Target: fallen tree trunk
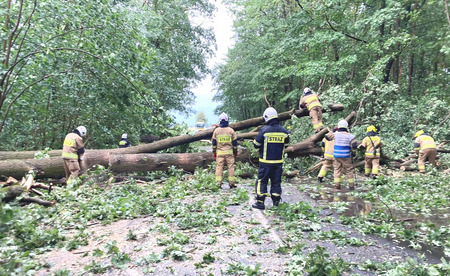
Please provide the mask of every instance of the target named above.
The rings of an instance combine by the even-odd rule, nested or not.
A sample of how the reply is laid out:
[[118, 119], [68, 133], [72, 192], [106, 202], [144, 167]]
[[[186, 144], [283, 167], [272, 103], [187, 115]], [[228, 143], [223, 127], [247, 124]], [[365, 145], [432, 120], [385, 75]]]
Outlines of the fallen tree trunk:
[[[171, 166], [175, 166], [187, 171], [193, 172], [196, 167], [202, 167], [212, 163], [214, 160], [211, 152], [204, 152], [202, 153], [162, 153], [140, 154], [114, 154], [108, 155], [108, 159], [102, 160], [97, 157], [93, 159], [100, 162], [94, 162], [89, 155], [86, 158], [87, 163], [93, 165], [97, 164], [107, 166], [110, 164], [114, 172], [156, 171], [165, 171]], [[65, 175], [61, 158], [56, 157], [44, 159], [18, 160], [0, 161], [0, 170], [4, 176], [22, 177], [30, 170], [37, 172], [36, 178], [59, 178]], [[309, 141], [305, 146], [302, 142], [292, 146], [292, 148], [287, 152], [289, 158], [302, 157], [312, 155], [320, 155], [322, 152], [321, 148], [312, 146]], [[258, 158], [251, 158], [249, 151], [240, 149], [237, 161], [258, 163]]]
[[[97, 155], [101, 155], [103, 158], [110, 153], [115, 154], [126, 154], [149, 153], [155, 153], [161, 150], [205, 139], [211, 139], [214, 129], [209, 129], [197, 132], [194, 136], [188, 134], [159, 140], [148, 144], [144, 144], [122, 149], [87, 150], [86, 153], [92, 156]], [[244, 130], [249, 128], [258, 126], [264, 124], [264, 120], [263, 116], [229, 124], [236, 131]], [[36, 151], [13, 152], [1, 151], [0, 154], [0, 160], [19, 159], [33, 159]], [[295, 110], [279, 113], [278, 117], [281, 122], [289, 119], [294, 115], [300, 117], [309, 116], [309, 112], [305, 109]], [[323, 110], [323, 112], [335, 112], [344, 110], [344, 106], [340, 104], [334, 104]], [[53, 150], [46, 153], [53, 157], [61, 156], [62, 152], [61, 150]]]
[[[168, 154], [131, 154], [125, 149], [116, 149], [114, 150], [107, 150], [87, 151], [85, 154], [85, 160], [80, 164], [82, 170], [89, 168], [95, 165], [101, 165], [107, 167], [111, 164], [115, 172], [164, 170], [173, 165], [181, 168], [187, 171], [193, 171], [196, 167], [200, 167], [213, 162], [212, 153], [206, 153]], [[34, 170], [39, 178], [59, 178], [65, 175], [62, 161], [60, 157], [52, 157], [54, 158], [40, 159], [14, 160], [0, 161], [0, 170], [3, 176], [23, 177], [29, 170]], [[285, 151], [289, 158], [302, 157], [312, 155], [321, 155], [322, 151], [320, 147], [316, 146], [316, 142], [320, 141], [329, 130], [324, 129], [318, 133], [299, 143], [287, 147]], [[249, 153], [243, 151], [238, 157], [238, 161], [251, 161]], [[355, 113], [353, 112], [346, 118], [350, 121], [355, 117]], [[285, 113], [282, 118], [287, 117]], [[261, 121], [262, 117], [257, 119]], [[178, 137], [168, 138], [175, 139]]]

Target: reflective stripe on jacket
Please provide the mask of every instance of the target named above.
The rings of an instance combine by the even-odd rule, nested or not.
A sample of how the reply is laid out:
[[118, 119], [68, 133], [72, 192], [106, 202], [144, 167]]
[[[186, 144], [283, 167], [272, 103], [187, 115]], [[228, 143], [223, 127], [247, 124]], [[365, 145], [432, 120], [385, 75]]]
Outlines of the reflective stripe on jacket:
[[300, 105], [306, 106], [308, 110], [310, 110], [314, 107], [319, 107], [323, 106], [321, 105], [317, 95], [313, 93], [309, 94], [308, 94], [302, 97], [300, 101]]
[[[329, 160], [333, 160], [334, 156], [334, 146], [335, 142], [334, 139], [334, 135], [332, 132], [328, 137], [328, 139], [324, 137], [322, 141], [324, 146], [323, 148], [324, 154], [324, 158]], [[331, 140], [328, 140], [329, 139]]]
[[433, 138], [430, 136], [426, 134], [423, 134], [421, 135], [415, 139], [414, 148], [415, 151], [420, 151], [425, 149], [432, 148], [437, 149], [436, 144]]
[[130, 147], [131, 145], [131, 143], [126, 139], [122, 138], [119, 142], [119, 148], [123, 148]]
[[259, 149], [259, 162], [270, 164], [276, 164], [283, 163], [284, 160], [283, 157], [285, 145], [289, 143], [289, 131], [284, 128], [278, 124], [278, 119], [273, 119], [273, 122], [269, 121], [269, 125], [264, 126], [259, 132], [257, 136], [253, 142], [255, 147]]
[[67, 134], [63, 143], [63, 147], [62, 158], [67, 159], [78, 159], [78, 150], [83, 148], [84, 146], [82, 139], [78, 134], [74, 133], [70, 133], [68, 134]]
[[212, 138], [213, 150], [213, 152], [216, 152], [217, 156], [230, 155], [234, 154], [233, 153], [233, 147], [237, 147], [237, 136], [235, 132], [232, 128], [227, 126], [228, 127], [219, 127], [214, 130]]
[[368, 136], [364, 138], [361, 145], [366, 149], [365, 155], [369, 157], [376, 156], [374, 157], [379, 157], [380, 155], [380, 148], [382, 145], [383, 144], [380, 137], [378, 136]]
[[339, 131], [335, 133], [335, 134], [334, 155], [333, 153], [334, 158], [347, 158], [351, 157], [351, 146], [353, 139], [354, 141], [355, 136], [347, 132], [341, 132]]

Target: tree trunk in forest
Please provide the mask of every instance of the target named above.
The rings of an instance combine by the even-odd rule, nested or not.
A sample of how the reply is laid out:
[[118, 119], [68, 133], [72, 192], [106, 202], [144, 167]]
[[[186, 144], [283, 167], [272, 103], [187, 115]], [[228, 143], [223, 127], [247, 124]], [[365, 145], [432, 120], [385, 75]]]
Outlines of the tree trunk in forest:
[[[203, 153], [143, 154], [128, 153], [122, 149], [118, 150], [106, 150], [86, 151], [84, 160], [80, 165], [82, 171], [95, 165], [101, 165], [107, 167], [111, 164], [113, 171], [120, 172], [129, 171], [127, 172], [146, 170], [144, 171], [160, 170], [164, 170], [173, 165], [188, 171], [193, 171], [198, 166], [204, 166], [213, 162], [213, 158], [210, 152]], [[36, 171], [38, 178], [59, 178], [65, 175], [63, 167], [63, 163], [60, 157], [51, 157], [53, 158], [39, 159], [14, 160], [0, 161], [0, 166], [1, 176], [6, 177], [11, 176], [16, 177], [22, 177], [30, 170]], [[285, 151], [289, 158], [301, 157], [305, 156], [322, 154], [322, 149], [314, 144], [321, 140], [328, 131], [328, 128], [323, 130], [299, 143], [287, 147]], [[251, 161], [250, 154], [245, 150], [241, 150], [238, 157], [238, 161], [246, 162]], [[351, 122], [355, 117], [357, 112], [353, 112], [345, 119]], [[171, 139], [175, 139], [178, 137], [172, 137]]]
[[[189, 172], [193, 172], [196, 167], [203, 167], [213, 162], [214, 160], [211, 152], [205, 152], [201, 153], [169, 153], [129, 154], [113, 153], [115, 154], [86, 156], [85, 161], [82, 165], [82, 169], [90, 168], [95, 165], [102, 165], [106, 167], [110, 165], [113, 171], [118, 173], [123, 172], [156, 171], [166, 171], [171, 166], [175, 166]], [[0, 169], [2, 177], [12, 176], [18, 178], [24, 176], [29, 170], [33, 170], [37, 172], [36, 178], [59, 178], [65, 175], [63, 167], [63, 163], [60, 157], [52, 157], [54, 158], [0, 161]], [[322, 151], [320, 147], [315, 147], [311, 139], [306, 139], [309, 141], [295, 144], [286, 149], [289, 158], [302, 157], [312, 155], [321, 155]], [[240, 150], [236, 161], [258, 163], [258, 158], [251, 158], [249, 150]], [[315, 135], [316, 139], [323, 137], [327, 130], [322, 130], [320, 133]]]
[[[86, 156], [92, 156], [99, 155], [104, 156], [110, 154], [126, 154], [149, 153], [154, 153], [168, 148], [193, 142], [206, 139], [211, 139], [214, 129], [207, 129], [209, 130], [200, 131], [194, 135], [183, 135], [164, 139], [147, 144], [139, 145], [127, 148], [121, 149], [86, 150]], [[231, 123], [230, 126], [236, 131], [243, 130], [261, 125], [265, 122], [262, 116], [260, 117], [254, 118], [235, 123]], [[4, 151], [0, 153], [0, 160], [19, 159], [32, 159], [37, 151], [32, 151], [14, 152]], [[279, 113], [278, 117], [280, 121], [284, 121], [290, 119], [293, 114], [299, 117], [309, 116], [309, 112], [305, 109], [290, 111]], [[344, 110], [344, 106], [340, 104], [334, 104], [323, 110], [323, 112], [335, 112]], [[46, 153], [53, 157], [61, 156], [62, 152], [61, 150], [53, 150]], [[244, 138], [248, 134], [242, 134]]]

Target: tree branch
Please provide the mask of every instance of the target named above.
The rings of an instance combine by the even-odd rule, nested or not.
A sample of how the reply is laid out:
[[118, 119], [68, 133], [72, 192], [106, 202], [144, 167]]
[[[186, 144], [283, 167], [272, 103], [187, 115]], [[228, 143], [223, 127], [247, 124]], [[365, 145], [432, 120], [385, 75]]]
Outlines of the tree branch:
[[365, 40], [361, 39], [358, 38], [343, 32], [338, 30], [334, 27], [332, 25], [328, 18], [328, 17], [325, 13], [325, 18], [327, 23], [332, 30], [336, 32], [340, 32], [341, 33], [347, 37], [348, 37], [357, 41], [358, 41], [365, 43], [369, 43]]
[[444, 2], [445, 9], [447, 17], [447, 19], [450, 27], [450, 17], [448, 7], [447, 0], [443, 0]]

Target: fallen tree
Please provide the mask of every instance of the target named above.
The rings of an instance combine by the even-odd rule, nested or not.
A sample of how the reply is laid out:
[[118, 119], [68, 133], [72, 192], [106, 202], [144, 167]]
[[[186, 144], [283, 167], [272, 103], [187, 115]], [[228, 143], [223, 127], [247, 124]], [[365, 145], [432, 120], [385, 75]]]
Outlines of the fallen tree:
[[[193, 135], [188, 134], [159, 140], [148, 144], [144, 144], [122, 149], [120, 149], [87, 150], [86, 153], [90, 156], [100, 155], [103, 158], [111, 153], [112, 154], [126, 154], [149, 153], [155, 153], [165, 149], [206, 139], [211, 139], [214, 129], [209, 129], [202, 131], [200, 131]], [[0, 160], [32, 159], [38, 151], [9, 152], [11, 151], [0, 151]], [[249, 128], [256, 127], [264, 123], [263, 117], [253, 118], [239, 122], [231, 123], [230, 126], [236, 131], [244, 130]], [[309, 112], [305, 109], [298, 110], [295, 110], [279, 113], [278, 117], [281, 122], [289, 119], [294, 115], [300, 117], [309, 116]], [[328, 105], [327, 109], [323, 109], [323, 112], [336, 112], [344, 110], [344, 105], [339, 104]], [[57, 157], [61, 156], [62, 152], [61, 150], [53, 150], [46, 153], [51, 157]], [[241, 134], [243, 138], [248, 138], [248, 134]]]
[[[188, 171], [193, 171], [195, 167], [202, 166], [213, 162], [211, 153], [164, 154], [149, 154], [137, 153], [145, 147], [147, 151], [156, 147], [149, 148], [149, 144], [124, 149], [98, 150], [86, 151], [84, 161], [80, 164], [82, 170], [98, 165], [107, 167], [111, 164], [113, 170], [117, 172], [134, 171], [140, 171], [165, 170], [172, 165], [177, 166]], [[36, 159], [14, 160], [0, 161], [0, 170], [3, 176], [21, 177], [30, 170], [34, 170], [39, 178], [59, 178], [65, 175], [62, 162], [60, 157], [54, 157], [43, 159]], [[322, 131], [297, 144], [289, 146], [285, 151], [290, 158], [314, 155], [319, 155], [323, 152], [315, 144], [322, 139], [329, 130], [324, 128]], [[197, 134], [193, 136], [185, 135], [168, 138], [163, 142], [164, 146], [160, 145], [155, 148], [163, 148], [170, 144], [180, 145], [188, 142], [195, 138], [196, 140], [203, 139], [205, 134]], [[262, 117], [258, 117], [229, 125], [236, 129], [252, 127], [257, 123], [262, 123]], [[291, 117], [292, 113], [285, 112], [279, 114], [281, 121]], [[243, 158], [250, 160], [245, 151], [242, 151], [238, 159]], [[348, 117], [352, 118], [356, 115], [353, 111]], [[292, 114], [304, 114], [303, 110]], [[208, 132], [211, 136], [213, 130], [203, 131]], [[254, 137], [255, 133], [251, 133], [248, 137]], [[183, 140], [183, 143], [176, 140]], [[154, 142], [158, 143], [164, 140]]]

